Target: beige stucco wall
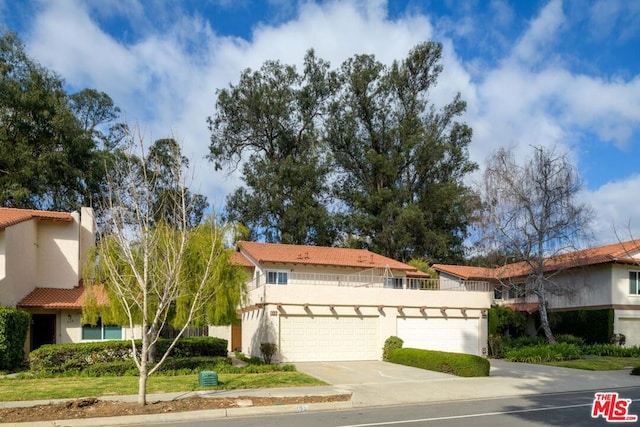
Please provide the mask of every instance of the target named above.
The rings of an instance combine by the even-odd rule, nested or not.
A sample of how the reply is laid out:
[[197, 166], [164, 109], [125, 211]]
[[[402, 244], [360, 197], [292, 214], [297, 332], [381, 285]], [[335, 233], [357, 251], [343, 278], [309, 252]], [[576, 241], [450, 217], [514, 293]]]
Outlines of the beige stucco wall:
[[613, 283], [613, 293], [612, 295], [613, 303], [617, 305], [635, 305], [640, 306], [640, 295], [629, 295], [629, 271], [635, 271], [640, 272], [640, 264], [638, 265], [613, 265], [612, 279]]
[[[450, 318], [462, 317], [483, 319], [480, 323], [478, 348], [482, 351], [486, 348], [487, 336], [486, 316], [482, 312], [490, 307], [493, 293], [485, 292], [433, 291], [377, 288], [353, 288], [332, 286], [278, 285], [266, 285], [249, 292], [247, 306], [254, 305], [254, 309], [244, 312], [242, 316], [242, 344], [244, 353], [253, 356], [260, 356], [259, 346], [261, 342], [274, 342], [279, 344], [279, 315], [353, 316], [373, 316], [378, 318], [378, 359], [381, 359], [384, 342], [389, 336], [397, 335], [397, 317], [417, 317], [440, 318], [445, 315]], [[256, 309], [255, 304], [267, 304], [263, 307]]]
[[208, 336], [215, 337], [227, 340], [228, 344], [227, 351], [232, 351], [231, 347], [232, 343], [231, 344], [232, 336], [232, 328], [229, 324], [229, 326], [208, 326]]
[[[6, 283], [5, 284], [6, 275], [6, 253], [5, 234], [4, 230], [0, 230], [0, 295], [4, 294]], [[0, 304], [3, 298], [0, 296]]]
[[77, 286], [80, 278], [79, 244], [80, 216], [75, 211], [72, 215], [73, 219], [72, 224], [52, 221], [38, 221], [38, 241], [36, 258], [37, 282], [37, 287], [70, 288]]
[[94, 244], [95, 226], [92, 208], [82, 208], [82, 217], [77, 211], [71, 214], [73, 221], [69, 222], [34, 219], [10, 226], [0, 231], [0, 304], [14, 306], [36, 287], [71, 288], [78, 286], [87, 252]]
[[0, 303], [7, 306], [13, 307], [32, 290], [37, 286], [37, 272], [33, 264], [37, 258], [37, 227], [35, 221], [27, 221], [6, 228], [4, 231], [0, 231], [4, 236], [5, 258], [5, 272], [6, 276], [1, 283], [2, 287], [0, 290]]

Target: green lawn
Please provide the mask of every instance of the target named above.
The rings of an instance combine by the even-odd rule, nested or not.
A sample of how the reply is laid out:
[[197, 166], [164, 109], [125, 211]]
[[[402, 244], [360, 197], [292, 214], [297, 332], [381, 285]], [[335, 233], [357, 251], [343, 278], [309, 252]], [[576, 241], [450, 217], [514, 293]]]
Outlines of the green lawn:
[[599, 356], [590, 356], [584, 358], [558, 362], [548, 362], [547, 365], [595, 371], [612, 370], [616, 370], [632, 368], [640, 365], [640, 357], [621, 357]]
[[[131, 376], [119, 377], [70, 377], [25, 379], [11, 378], [0, 378], [0, 401], [34, 400], [91, 397], [96, 397], [108, 395], [117, 395], [138, 394], [138, 378]], [[256, 374], [219, 374], [218, 381], [220, 386], [208, 388], [209, 390], [278, 387], [312, 386], [327, 385], [322, 381], [298, 372], [271, 372]], [[201, 389], [198, 384], [198, 376], [194, 374], [175, 376], [153, 376], [148, 379], [147, 392], [152, 393], [191, 391]]]

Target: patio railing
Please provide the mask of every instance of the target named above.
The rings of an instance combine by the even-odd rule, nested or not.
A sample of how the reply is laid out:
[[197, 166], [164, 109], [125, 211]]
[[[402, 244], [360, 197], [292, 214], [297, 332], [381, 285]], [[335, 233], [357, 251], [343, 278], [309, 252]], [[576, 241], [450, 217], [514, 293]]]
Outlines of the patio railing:
[[338, 274], [316, 273], [288, 272], [284, 275], [258, 275], [248, 283], [248, 289], [255, 289], [267, 284], [296, 286], [301, 285], [312, 286], [316, 285], [325, 286], [369, 288], [387, 288], [403, 290], [436, 290], [459, 291], [486, 292], [493, 291], [488, 282], [478, 281], [459, 281], [432, 279], [426, 279], [373, 274], [369, 271], [346, 275]]

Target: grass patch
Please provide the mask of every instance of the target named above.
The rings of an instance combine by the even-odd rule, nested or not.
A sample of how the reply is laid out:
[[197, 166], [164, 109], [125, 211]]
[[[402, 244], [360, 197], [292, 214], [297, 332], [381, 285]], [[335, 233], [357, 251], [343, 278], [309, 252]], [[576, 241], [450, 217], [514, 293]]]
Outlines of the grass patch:
[[[107, 395], [136, 395], [138, 388], [138, 377], [99, 377], [95, 378], [79, 377], [21, 379], [17, 378], [0, 378], [0, 401], [40, 400], [106, 396]], [[326, 383], [299, 372], [270, 372], [271, 373], [239, 374], [219, 374], [218, 378], [219, 386], [207, 388], [207, 390], [224, 390], [249, 388], [312, 386], [326, 385]], [[199, 390], [198, 375], [189, 375], [165, 376], [153, 376], [148, 379], [147, 388], [147, 393], [179, 392]]]
[[640, 357], [623, 357], [601, 356], [589, 356], [578, 359], [543, 363], [547, 365], [594, 371], [617, 370], [632, 368], [636, 366], [640, 366]]

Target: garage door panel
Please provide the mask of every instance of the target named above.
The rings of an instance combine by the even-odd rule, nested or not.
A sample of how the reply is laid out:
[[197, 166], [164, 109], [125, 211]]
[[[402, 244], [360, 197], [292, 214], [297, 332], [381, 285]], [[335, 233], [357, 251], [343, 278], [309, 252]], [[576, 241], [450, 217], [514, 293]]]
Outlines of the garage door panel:
[[403, 347], [472, 354], [479, 354], [478, 349], [479, 319], [474, 318], [397, 318], [397, 332], [399, 337], [404, 340]]
[[377, 346], [378, 317], [346, 317], [324, 316], [280, 316], [280, 351], [285, 361], [329, 361], [352, 360], [376, 360], [378, 351]]

